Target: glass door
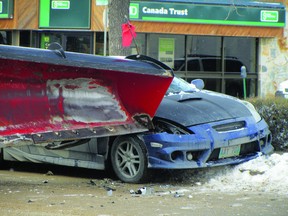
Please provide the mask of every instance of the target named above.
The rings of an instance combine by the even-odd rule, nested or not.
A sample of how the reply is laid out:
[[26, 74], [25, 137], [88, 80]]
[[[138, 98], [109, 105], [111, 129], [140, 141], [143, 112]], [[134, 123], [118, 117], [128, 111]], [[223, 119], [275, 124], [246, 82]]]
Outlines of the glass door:
[[63, 49], [67, 51], [91, 54], [93, 53], [93, 37], [92, 33], [88, 33], [70, 32], [41, 32], [40, 35], [40, 48], [42, 48], [47, 49], [50, 43], [56, 42], [60, 44], [63, 48]]

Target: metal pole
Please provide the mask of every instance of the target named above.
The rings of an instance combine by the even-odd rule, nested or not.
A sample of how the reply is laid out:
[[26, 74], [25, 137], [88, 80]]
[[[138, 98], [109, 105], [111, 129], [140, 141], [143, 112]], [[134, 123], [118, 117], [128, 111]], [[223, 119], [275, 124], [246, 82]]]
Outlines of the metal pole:
[[107, 45], [107, 30], [108, 14], [108, 9], [107, 5], [105, 5], [105, 9], [103, 10], [105, 10], [104, 17], [105, 15], [104, 20], [104, 48], [103, 55], [106, 56], [107, 54], [106, 55]]
[[243, 89], [244, 99], [246, 99], [246, 78], [243, 78]]

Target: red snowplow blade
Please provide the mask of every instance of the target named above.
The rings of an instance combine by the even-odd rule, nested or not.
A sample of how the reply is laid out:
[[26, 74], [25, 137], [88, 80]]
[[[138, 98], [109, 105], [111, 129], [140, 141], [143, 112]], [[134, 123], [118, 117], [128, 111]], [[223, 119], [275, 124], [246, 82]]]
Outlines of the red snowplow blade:
[[12, 145], [17, 142], [21, 144], [28, 142], [39, 143], [115, 135], [139, 132], [147, 130], [149, 122], [154, 115], [164, 95], [172, 80], [173, 72], [148, 61], [139, 61], [106, 57], [68, 52], [64, 52], [59, 49], [49, 50], [0, 45], [0, 147]]

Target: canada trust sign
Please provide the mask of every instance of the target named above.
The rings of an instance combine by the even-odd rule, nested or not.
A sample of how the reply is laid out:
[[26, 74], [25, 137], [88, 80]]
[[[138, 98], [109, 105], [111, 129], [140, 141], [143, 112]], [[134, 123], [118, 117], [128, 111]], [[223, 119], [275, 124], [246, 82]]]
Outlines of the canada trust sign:
[[203, 2], [198, 0], [186, 2], [170, 2], [157, 0], [153, 1], [132, 1], [130, 3], [130, 9], [129, 14], [131, 20], [143, 21], [162, 22], [196, 23], [201, 24], [233, 25], [244, 26], [276, 27], [285, 27], [285, 19], [286, 10], [284, 5], [280, 3], [268, 3], [270, 2], [261, 3], [254, 1], [245, 1], [245, 4], [236, 4], [237, 1], [233, 4], [220, 1], [218, 4], [214, 3], [206, 3], [210, 1]]
[[170, 15], [188, 16], [188, 9], [178, 10], [174, 8], [169, 8], [167, 9], [163, 7], [159, 8], [155, 8], [143, 7], [142, 10], [143, 13], [146, 14], [155, 14], [155, 15], [159, 14]]

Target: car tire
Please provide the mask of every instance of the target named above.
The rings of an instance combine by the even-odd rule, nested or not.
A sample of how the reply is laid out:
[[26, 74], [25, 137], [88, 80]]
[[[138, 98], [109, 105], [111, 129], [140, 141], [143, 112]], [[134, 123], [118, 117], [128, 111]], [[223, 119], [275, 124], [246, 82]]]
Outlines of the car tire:
[[116, 138], [113, 143], [111, 149], [111, 159], [112, 167], [116, 175], [121, 181], [129, 183], [139, 183], [143, 182], [147, 179], [148, 175], [148, 165], [147, 150], [145, 145], [143, 141], [136, 136], [130, 136], [121, 136]]

